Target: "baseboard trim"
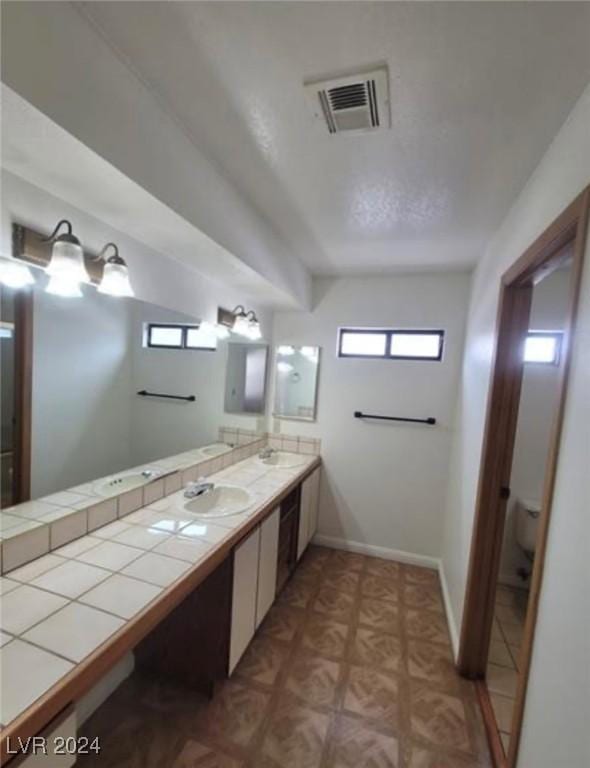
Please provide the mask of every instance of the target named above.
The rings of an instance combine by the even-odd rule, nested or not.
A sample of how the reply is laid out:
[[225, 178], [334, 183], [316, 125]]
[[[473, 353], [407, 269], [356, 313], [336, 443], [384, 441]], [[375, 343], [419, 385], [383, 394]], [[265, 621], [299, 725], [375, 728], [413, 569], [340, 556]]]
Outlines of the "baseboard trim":
[[459, 650], [459, 634], [452, 607], [448, 585], [442, 560], [438, 560], [438, 566], [439, 578], [442, 592], [444, 605], [454, 658], [457, 662]]
[[316, 534], [312, 542], [318, 545], [396, 561], [401, 563], [429, 568], [438, 572], [454, 658], [458, 658], [459, 635], [453, 612], [446, 578], [442, 562], [439, 558], [432, 557], [395, 549], [327, 536], [320, 534]]
[[407, 564], [420, 566], [436, 570], [439, 570], [439, 560], [436, 558], [412, 553], [401, 550], [397, 550], [375, 545], [358, 542], [317, 534], [313, 538], [313, 543], [323, 546], [396, 561]]

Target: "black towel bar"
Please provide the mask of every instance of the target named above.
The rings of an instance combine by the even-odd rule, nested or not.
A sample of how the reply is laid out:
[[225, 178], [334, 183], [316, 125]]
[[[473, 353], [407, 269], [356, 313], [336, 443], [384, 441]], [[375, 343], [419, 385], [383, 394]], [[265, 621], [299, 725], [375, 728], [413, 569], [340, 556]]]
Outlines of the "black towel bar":
[[364, 413], [360, 411], [354, 411], [354, 417], [357, 418], [373, 419], [402, 422], [421, 423], [432, 425], [436, 424], [436, 420], [434, 417], [430, 417], [423, 419], [418, 418], [398, 417], [384, 416]]
[[150, 391], [142, 390], [137, 392], [137, 395], [144, 397], [153, 397], [170, 399], [186, 401], [190, 402], [194, 402], [196, 399], [195, 395], [183, 396], [166, 394], [149, 392]]

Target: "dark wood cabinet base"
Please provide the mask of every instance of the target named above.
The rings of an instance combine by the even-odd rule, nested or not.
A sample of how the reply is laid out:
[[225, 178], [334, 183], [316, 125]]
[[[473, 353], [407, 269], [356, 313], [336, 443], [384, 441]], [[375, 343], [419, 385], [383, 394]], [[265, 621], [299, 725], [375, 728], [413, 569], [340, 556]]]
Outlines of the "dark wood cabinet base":
[[231, 623], [231, 603], [233, 572], [233, 555], [229, 555], [216, 570], [212, 573], [135, 648], [136, 665], [140, 670], [159, 675], [192, 688], [211, 698], [216, 682], [227, 677]]

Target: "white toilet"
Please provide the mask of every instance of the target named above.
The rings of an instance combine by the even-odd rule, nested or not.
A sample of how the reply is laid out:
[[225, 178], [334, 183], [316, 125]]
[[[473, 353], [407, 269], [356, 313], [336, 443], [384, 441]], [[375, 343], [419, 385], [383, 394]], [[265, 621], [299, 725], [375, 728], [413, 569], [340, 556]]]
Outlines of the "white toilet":
[[518, 499], [516, 513], [516, 540], [518, 544], [531, 560], [534, 556], [536, 545], [538, 526], [540, 518], [541, 507], [540, 502], [530, 499]]

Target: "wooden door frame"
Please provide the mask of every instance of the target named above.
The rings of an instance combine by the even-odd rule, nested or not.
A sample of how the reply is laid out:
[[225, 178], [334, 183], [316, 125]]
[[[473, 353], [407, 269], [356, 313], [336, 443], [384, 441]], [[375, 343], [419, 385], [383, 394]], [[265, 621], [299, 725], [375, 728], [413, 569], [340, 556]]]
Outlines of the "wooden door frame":
[[33, 291], [29, 288], [15, 291], [14, 304], [15, 336], [15, 410], [16, 417], [14, 470], [16, 477], [14, 503], [22, 503], [31, 499], [31, 435], [32, 413], [32, 377], [33, 355]]
[[501, 489], [509, 487], [523, 371], [523, 344], [528, 326], [533, 285], [554, 270], [567, 256], [572, 255], [572, 276], [562, 343], [557, 405], [555, 410], [545, 471], [541, 513], [520, 660], [520, 671], [508, 758], [497, 764], [515, 768], [517, 759], [543, 574], [571, 357], [571, 351], [579, 298], [590, 207], [589, 185], [557, 218], [502, 276], [495, 336], [495, 352], [491, 374], [464, 609], [457, 666], [461, 674], [474, 680], [484, 680], [493, 620], [494, 602], [503, 538], [507, 499]]

